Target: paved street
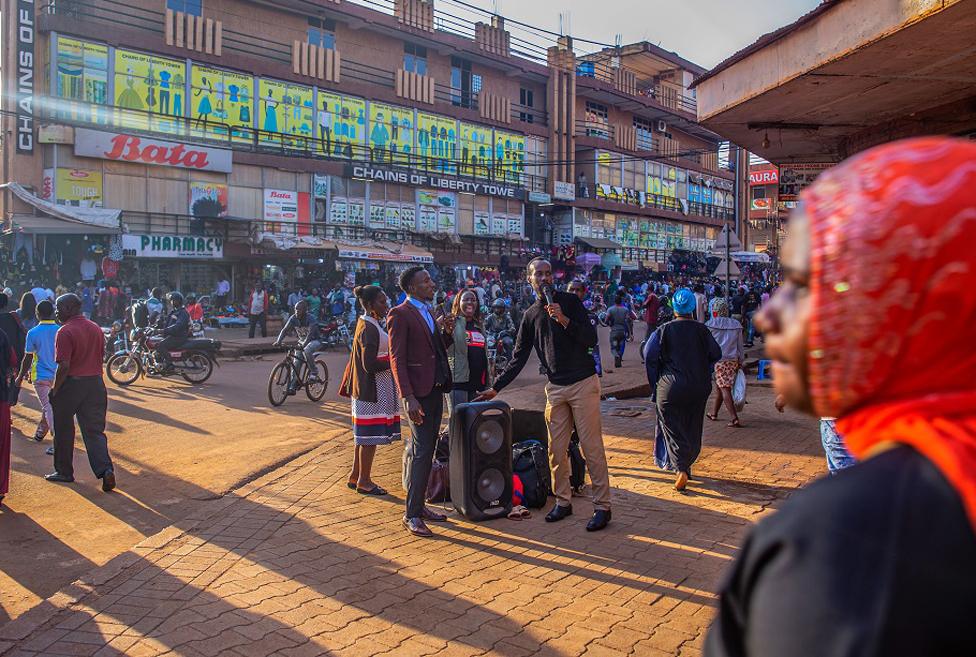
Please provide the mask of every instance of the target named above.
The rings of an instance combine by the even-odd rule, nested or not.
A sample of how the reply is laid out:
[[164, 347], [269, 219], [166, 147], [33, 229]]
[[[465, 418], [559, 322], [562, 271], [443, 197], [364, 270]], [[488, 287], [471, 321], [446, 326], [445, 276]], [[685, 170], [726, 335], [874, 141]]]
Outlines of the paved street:
[[[674, 493], [670, 477], [656, 470], [650, 458], [653, 412], [643, 398], [604, 402], [604, 417], [615, 502], [612, 529], [595, 535], [582, 531], [591, 504], [578, 498], [572, 519], [550, 526], [537, 511], [530, 520], [475, 524], [453, 516], [432, 542], [412, 538], [401, 529], [400, 448], [379, 449], [375, 478], [394, 493], [387, 499], [363, 498], [343, 486], [351, 454], [344, 400], [331, 399], [322, 407], [290, 399], [282, 411], [269, 408], [263, 394], [269, 360], [226, 363], [210, 384], [195, 390], [181, 383], [155, 382], [111, 391], [112, 445], [119, 469], [120, 493], [107, 496], [97, 489], [80, 452], [76, 464], [79, 482], [72, 487], [52, 486], [36, 477], [48, 468], [40, 447], [16, 435], [11, 507], [4, 510], [2, 603], [5, 615], [17, 619], [0, 628], [0, 655], [141, 655], [494, 654], [697, 655], [714, 606], [716, 585], [749, 525], [799, 485], [821, 474], [822, 460], [814, 421], [773, 411], [770, 389], [752, 385], [743, 430], [707, 423], [703, 455], [690, 494]], [[528, 377], [528, 387], [507, 391], [509, 402], [530, 406], [539, 400], [538, 384]], [[607, 382], [639, 379], [640, 365], [633, 355], [624, 370], [607, 376]], [[19, 408], [15, 424], [22, 429], [33, 412]], [[344, 356], [330, 356], [330, 368], [336, 373]]]

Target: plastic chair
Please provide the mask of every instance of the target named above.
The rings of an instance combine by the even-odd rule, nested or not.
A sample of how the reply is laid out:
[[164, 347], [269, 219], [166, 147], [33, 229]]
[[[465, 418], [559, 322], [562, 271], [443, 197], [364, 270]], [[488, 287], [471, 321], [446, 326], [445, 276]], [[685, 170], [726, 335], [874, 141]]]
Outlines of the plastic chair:
[[757, 380], [772, 379], [771, 373], [767, 373], [767, 369], [771, 364], [771, 360], [759, 360], [758, 365]]

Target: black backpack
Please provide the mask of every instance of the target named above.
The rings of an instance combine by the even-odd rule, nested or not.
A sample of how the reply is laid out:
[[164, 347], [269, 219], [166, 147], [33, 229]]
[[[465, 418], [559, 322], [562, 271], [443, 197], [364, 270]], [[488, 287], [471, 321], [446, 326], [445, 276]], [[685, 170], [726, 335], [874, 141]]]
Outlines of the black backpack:
[[569, 458], [571, 466], [570, 482], [572, 490], [577, 494], [581, 492], [585, 483], [585, 475], [586, 463], [581, 451], [579, 438], [575, 430], [569, 443]]
[[523, 486], [523, 505], [530, 508], [543, 508], [551, 491], [551, 481], [546, 447], [537, 440], [526, 440], [513, 445], [513, 473], [519, 476]]
[[144, 301], [134, 301], [131, 306], [130, 317], [133, 327], [140, 328], [146, 328], [148, 325], [149, 313], [147, 305]]

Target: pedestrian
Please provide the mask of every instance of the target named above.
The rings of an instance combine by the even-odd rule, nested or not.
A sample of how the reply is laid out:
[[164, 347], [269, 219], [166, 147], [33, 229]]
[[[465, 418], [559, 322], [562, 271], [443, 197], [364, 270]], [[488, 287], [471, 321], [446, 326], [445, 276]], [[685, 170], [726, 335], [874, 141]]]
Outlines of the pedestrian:
[[262, 339], [267, 337], [266, 319], [270, 300], [263, 283], [259, 281], [256, 283], [249, 296], [247, 304], [249, 324], [249, 338], [253, 339], [255, 337], [256, 327], [260, 325]]
[[227, 303], [231, 288], [230, 282], [223, 276], [216, 285], [214, 297], [215, 306], [222, 311]]
[[111, 491], [117, 486], [113, 463], [109, 454], [105, 432], [107, 405], [107, 394], [102, 375], [102, 363], [105, 344], [104, 336], [99, 326], [81, 314], [81, 301], [74, 293], [59, 297], [55, 305], [55, 318], [61, 325], [56, 334], [55, 347], [56, 374], [49, 396], [52, 407], [54, 423], [54, 472], [44, 477], [48, 482], [73, 483], [73, 458], [76, 417], [82, 435], [90, 465], [97, 479], [102, 479], [102, 491]]
[[[449, 405], [451, 416], [458, 404], [471, 402], [480, 390], [487, 388], [489, 368], [486, 347], [486, 333], [480, 305], [476, 293], [472, 290], [466, 290], [456, 295], [451, 312], [455, 324], [452, 343], [447, 349], [448, 360], [451, 366], [453, 385], [449, 399]], [[496, 342], [496, 348], [503, 347]]]
[[632, 321], [636, 320], [636, 316], [625, 304], [625, 296], [619, 292], [615, 298], [614, 305], [607, 310], [604, 322], [610, 329], [610, 345], [614, 358], [615, 367], [620, 368], [625, 350], [628, 336], [630, 335]]
[[645, 337], [641, 344], [641, 350], [643, 353], [643, 346], [657, 327], [657, 319], [661, 301], [653, 289], [649, 289], [646, 297], [641, 307], [644, 315], [644, 320], [646, 324], [646, 332]]
[[38, 305], [33, 295], [29, 292], [25, 292], [21, 297], [19, 308], [15, 311], [25, 331], [28, 331], [38, 324], [35, 310]]
[[318, 288], [312, 288], [306, 298], [308, 306], [308, 312], [315, 321], [319, 321], [321, 318], [321, 312], [322, 300]]
[[675, 291], [672, 301], [675, 319], [659, 327], [645, 346], [645, 366], [657, 416], [655, 443], [655, 462], [660, 468], [676, 473], [675, 490], [684, 491], [691, 473], [691, 467], [700, 455], [705, 408], [711, 388], [711, 377], [714, 364], [720, 360], [723, 352], [707, 327], [694, 319], [697, 301], [694, 294], [685, 287]]
[[721, 359], [715, 364], [714, 371], [714, 399], [712, 412], [705, 417], [716, 422], [723, 400], [730, 415], [731, 420], [728, 426], [737, 428], [742, 426], [736, 410], [732, 396], [732, 389], [736, 376], [744, 361], [744, 346], [741, 325], [730, 317], [728, 305], [724, 299], [718, 297], [712, 307], [716, 316], [706, 322], [706, 325], [722, 351]]
[[380, 287], [370, 285], [355, 288], [356, 297], [364, 310], [356, 326], [351, 353], [340, 387], [340, 394], [351, 398], [353, 431], [355, 444], [353, 466], [347, 482], [348, 487], [364, 495], [377, 496], [388, 495], [387, 491], [371, 480], [371, 470], [377, 446], [388, 445], [401, 438], [399, 399], [390, 366], [389, 337], [385, 327], [389, 308], [389, 299]]
[[527, 266], [527, 277], [537, 296], [537, 301], [526, 310], [521, 322], [512, 361], [491, 387], [481, 393], [478, 400], [492, 399], [519, 375], [534, 350], [548, 379], [545, 390], [547, 400], [545, 411], [549, 437], [549, 455], [555, 504], [546, 516], [546, 522], [556, 522], [572, 515], [572, 492], [570, 477], [569, 442], [575, 427], [592, 482], [594, 513], [586, 526], [587, 531], [599, 531], [607, 526], [612, 517], [609, 476], [602, 434], [600, 400], [601, 386], [591, 351], [598, 342], [596, 329], [590, 322], [583, 304], [576, 295], [552, 290], [552, 266], [545, 258], [535, 258]]
[[760, 306], [760, 297], [755, 289], [749, 289], [746, 293], [742, 303], [742, 310], [747, 334], [745, 344], [746, 348], [754, 346], [754, 339], [755, 329], [753, 319]]
[[707, 322], [709, 318], [708, 309], [708, 301], [704, 291], [704, 286], [701, 284], [697, 284], [694, 289], [694, 293], [696, 300], [696, 304], [695, 319], [700, 322]]
[[0, 329], [0, 506], [9, 490], [12, 433], [11, 414], [11, 399], [16, 394], [15, 389], [16, 356], [12, 345], [5, 332]]
[[705, 657], [876, 655], [891, 657], [972, 654], [976, 639], [971, 619], [976, 602], [976, 397], [972, 376], [976, 369], [976, 323], [959, 319], [976, 313], [972, 247], [976, 239], [976, 144], [952, 138], [930, 137], [891, 143], [868, 150], [821, 174], [801, 195], [780, 255], [787, 278], [756, 318], [772, 365], [774, 388], [791, 408], [815, 417], [836, 417], [836, 429], [858, 464], [803, 488], [753, 528], [721, 588], [718, 614], [705, 641]]
[[22, 361], [19, 375], [17, 381], [19, 387], [28, 374], [41, 408], [41, 416], [33, 436], [34, 441], [41, 442], [49, 430], [53, 431], [54, 424], [53, 413], [49, 397], [50, 390], [54, 382], [56, 370], [55, 353], [55, 341], [58, 327], [54, 319], [54, 305], [46, 300], [37, 305], [36, 312], [37, 325], [28, 331], [25, 344], [25, 355]]
[[425, 521], [443, 522], [447, 517], [426, 507], [425, 496], [443, 412], [443, 394], [451, 390], [452, 380], [446, 349], [452, 344], [455, 323], [450, 315], [434, 319], [432, 307], [436, 285], [424, 267], [412, 266], [403, 271], [399, 280], [400, 287], [406, 294], [406, 300], [391, 310], [388, 325], [392, 373], [402, 405], [408, 418], [409, 437], [404, 449], [403, 482], [406, 492], [406, 507], [403, 523], [409, 532], [417, 536], [433, 536]]

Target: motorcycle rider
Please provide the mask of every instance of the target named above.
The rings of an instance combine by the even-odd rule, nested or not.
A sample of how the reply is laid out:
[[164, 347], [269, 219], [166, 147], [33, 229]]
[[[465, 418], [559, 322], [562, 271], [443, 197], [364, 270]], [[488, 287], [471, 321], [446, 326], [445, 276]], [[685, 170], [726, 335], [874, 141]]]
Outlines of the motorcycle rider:
[[486, 333], [494, 338], [497, 353], [504, 349], [504, 352], [510, 359], [514, 345], [514, 336], [516, 332], [516, 326], [508, 312], [506, 302], [500, 298], [493, 300], [492, 312], [485, 320], [484, 324]]
[[[272, 346], [281, 346], [285, 337], [294, 332], [298, 338], [300, 347], [302, 348], [306, 364], [309, 366], [309, 379], [310, 383], [318, 382], [317, 370], [312, 366], [314, 354], [321, 346], [319, 321], [309, 310], [309, 304], [303, 299], [294, 305], [294, 314], [290, 316]], [[296, 394], [298, 385], [294, 375], [294, 369], [290, 369], [290, 378], [288, 390], [288, 394]]]
[[160, 367], [161, 373], [167, 373], [173, 370], [168, 351], [179, 349], [186, 341], [190, 333], [190, 317], [188, 312], [184, 307], [184, 296], [175, 290], [168, 295], [168, 299], [172, 307], [171, 311], [158, 323], [161, 328], [160, 333], [165, 338], [155, 345], [156, 360]]

